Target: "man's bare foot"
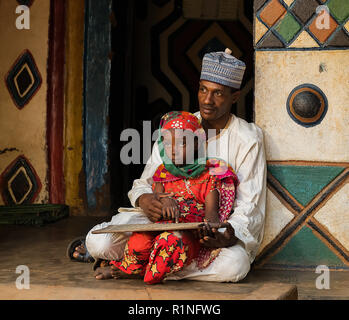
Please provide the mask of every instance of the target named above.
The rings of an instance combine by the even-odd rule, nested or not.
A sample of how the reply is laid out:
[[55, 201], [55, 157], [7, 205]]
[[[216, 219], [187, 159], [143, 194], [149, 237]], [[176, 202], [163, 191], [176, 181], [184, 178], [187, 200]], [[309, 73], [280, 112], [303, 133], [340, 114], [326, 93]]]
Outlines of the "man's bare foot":
[[80, 262], [91, 263], [95, 261], [95, 259], [90, 255], [86, 246], [85, 240], [86, 239], [82, 237], [78, 237], [70, 242], [67, 247], [66, 252], [67, 257], [71, 260]]
[[79, 254], [83, 254], [82, 255], [86, 254], [86, 249], [84, 245], [82, 244], [80, 244], [80, 245], [76, 247], [74, 252], [73, 255], [74, 258], [78, 258]]
[[95, 271], [95, 277], [97, 280], [101, 280], [112, 279], [112, 278], [117, 279], [140, 279], [144, 278], [141, 275], [137, 274], [128, 274], [123, 272], [119, 269], [116, 267], [112, 265], [113, 266], [102, 267], [98, 267]]

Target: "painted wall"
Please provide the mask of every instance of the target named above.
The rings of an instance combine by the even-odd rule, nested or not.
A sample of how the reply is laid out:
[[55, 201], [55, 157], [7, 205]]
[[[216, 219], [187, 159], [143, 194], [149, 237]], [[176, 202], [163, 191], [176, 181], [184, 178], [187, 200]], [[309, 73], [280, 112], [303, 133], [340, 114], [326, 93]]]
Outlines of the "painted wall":
[[2, 82], [0, 86], [0, 163], [1, 189], [0, 204], [43, 203], [48, 202], [47, 169], [46, 120], [47, 116], [46, 111], [48, 42], [49, 19], [50, 9], [50, 1], [34, 1], [30, 8], [30, 30], [17, 30], [15, 22], [19, 14], [14, 13], [19, 3], [15, 1], [0, 1], [0, 40], [1, 44], [0, 57], [0, 78]]
[[110, 18], [112, 1], [110, 0], [97, 1], [87, 0], [85, 3], [85, 24], [84, 79], [84, 140], [83, 153], [84, 151], [83, 163], [85, 174], [87, 207], [89, 212], [98, 215], [105, 215], [110, 213], [110, 200], [108, 159], [109, 155], [108, 136], [108, 125], [107, 120], [109, 112], [110, 78], [110, 73], [111, 63], [109, 56], [111, 49], [111, 27]]
[[85, 206], [85, 175], [83, 167], [83, 86], [84, 42], [84, 32], [85, 0], [66, 1], [66, 37], [65, 66], [66, 70], [65, 77], [64, 138], [64, 170], [65, 192], [65, 203], [69, 206], [71, 215], [86, 215]]
[[264, 130], [268, 168], [267, 213], [264, 239], [255, 265], [270, 268], [313, 268], [322, 264], [334, 269], [349, 270], [349, 233], [349, 201], [348, 193], [349, 161], [349, 89], [349, 2], [344, 0], [305, 0], [256, 0], [254, 32], [255, 50], [255, 122]]

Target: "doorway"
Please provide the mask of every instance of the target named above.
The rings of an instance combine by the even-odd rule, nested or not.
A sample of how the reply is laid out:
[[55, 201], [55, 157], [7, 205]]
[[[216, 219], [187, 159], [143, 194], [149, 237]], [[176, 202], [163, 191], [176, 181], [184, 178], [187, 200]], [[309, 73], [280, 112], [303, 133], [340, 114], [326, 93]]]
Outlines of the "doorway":
[[[197, 94], [202, 58], [207, 51], [223, 51], [227, 47], [233, 50], [232, 54], [245, 62], [247, 67], [242, 85], [242, 94], [239, 102], [231, 108], [233, 113], [249, 122], [253, 122], [253, 81], [254, 77], [253, 20], [253, 1], [236, 0], [232, 1], [217, 0], [213, 1], [159, 0], [130, 1], [112, 0], [112, 29], [111, 33], [112, 43], [112, 53], [109, 118], [110, 153], [110, 184], [112, 208], [130, 205], [127, 195], [134, 180], [140, 177], [144, 168], [144, 163], [141, 158], [141, 163], [125, 165], [120, 161], [120, 150], [127, 142], [120, 141], [120, 133], [128, 127], [139, 131], [142, 142], [143, 137], [144, 121], [150, 121], [152, 132], [158, 127], [160, 118], [164, 113], [175, 110], [197, 111]], [[143, 151], [141, 142], [141, 155]]]

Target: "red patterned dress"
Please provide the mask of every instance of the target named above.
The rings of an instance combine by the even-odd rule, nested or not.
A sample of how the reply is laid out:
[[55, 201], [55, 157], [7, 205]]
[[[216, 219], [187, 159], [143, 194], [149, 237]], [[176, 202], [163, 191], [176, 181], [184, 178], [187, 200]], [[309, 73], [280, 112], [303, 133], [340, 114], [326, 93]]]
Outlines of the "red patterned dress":
[[[203, 268], [213, 261], [216, 256], [215, 251], [200, 247], [199, 240], [194, 238], [191, 232], [185, 232], [174, 231], [170, 232], [136, 232], [132, 234], [125, 248], [123, 260], [119, 261], [112, 261], [110, 262], [122, 271], [129, 274], [140, 274], [144, 277], [144, 281], [149, 284], [153, 284], [162, 281], [166, 275], [181, 270], [184, 266], [189, 264], [196, 258], [199, 267]], [[220, 221], [224, 221], [230, 215], [235, 197], [235, 188], [239, 182], [233, 170], [220, 160], [209, 159], [206, 168], [198, 177], [185, 179], [174, 176], [162, 165], [159, 166], [153, 177], [154, 182], [159, 182], [163, 184], [164, 192], [174, 192], [174, 198], [179, 206], [181, 215], [178, 221], [183, 223], [188, 222], [202, 222], [205, 216], [205, 199], [208, 193], [216, 189], [220, 194], [220, 208], [219, 215]], [[171, 223], [171, 221], [160, 221], [156, 223]]]

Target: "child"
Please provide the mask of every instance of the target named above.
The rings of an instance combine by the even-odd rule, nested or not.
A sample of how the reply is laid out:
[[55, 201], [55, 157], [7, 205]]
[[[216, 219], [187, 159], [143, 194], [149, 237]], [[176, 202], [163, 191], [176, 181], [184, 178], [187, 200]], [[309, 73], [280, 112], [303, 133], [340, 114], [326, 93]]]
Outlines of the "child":
[[[199, 157], [206, 142], [205, 133], [198, 120], [192, 113], [181, 111], [183, 112], [171, 112], [163, 116], [160, 125], [160, 136], [158, 141], [160, 154], [163, 161], [154, 174], [152, 187], [154, 192], [168, 193], [173, 196], [160, 198], [161, 203], [163, 204], [162, 217], [157, 223], [190, 222], [202, 222], [206, 220], [210, 222], [223, 222], [231, 212], [235, 196], [235, 187], [238, 182], [236, 175], [224, 162], [216, 160], [208, 160], [204, 157]], [[186, 265], [197, 259], [197, 263], [204, 267], [214, 259], [211, 254], [212, 250], [201, 248], [199, 240], [191, 231], [173, 232], [134, 232], [126, 244], [123, 260], [119, 261], [111, 261], [114, 278], [123, 278], [125, 274], [142, 276], [147, 284], [153, 284], [162, 281], [168, 274], [179, 271]], [[222, 195], [226, 202], [222, 204]], [[191, 156], [188, 151], [194, 151]]]

